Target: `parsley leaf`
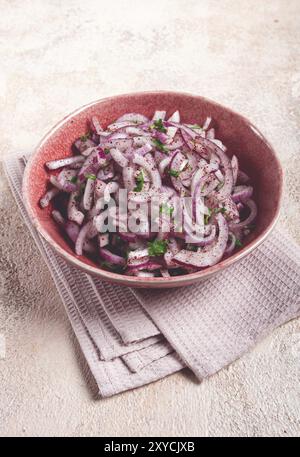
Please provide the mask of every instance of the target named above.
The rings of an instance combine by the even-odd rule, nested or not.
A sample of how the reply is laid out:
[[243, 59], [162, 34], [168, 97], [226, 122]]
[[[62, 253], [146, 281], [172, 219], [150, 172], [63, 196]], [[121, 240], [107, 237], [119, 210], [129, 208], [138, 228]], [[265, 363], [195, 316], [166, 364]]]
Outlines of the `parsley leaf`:
[[170, 215], [171, 217], [174, 211], [174, 207], [170, 206], [165, 203], [163, 203], [160, 207], [160, 213], [161, 213], [165, 212], [163, 213]]
[[202, 129], [202, 127], [200, 125], [196, 124], [193, 125], [189, 127], [192, 129]]
[[165, 240], [155, 240], [152, 242], [148, 242], [148, 252], [149, 256], [156, 256], [163, 255], [167, 250], [167, 241]]
[[243, 246], [242, 242], [238, 239], [236, 239], [235, 242], [235, 247], [242, 247]]
[[84, 142], [87, 141], [87, 140], [90, 136], [90, 132], [89, 132], [84, 135], [80, 136], [80, 140]]
[[96, 175], [92, 174], [88, 174], [86, 175], [85, 175], [87, 179], [97, 180], [96, 179]]
[[212, 212], [208, 207], [208, 211], [209, 213], [204, 215], [204, 224], [207, 225], [212, 214]]
[[215, 214], [220, 213], [225, 214], [227, 210], [225, 209], [227, 208], [223, 207], [221, 208], [214, 208], [213, 213]]
[[181, 172], [171, 169], [167, 171], [169, 172], [168, 173], [170, 176], [178, 178], [180, 173]]
[[161, 152], [168, 153], [169, 151], [169, 150], [160, 140], [156, 139], [152, 139], [152, 141], [156, 148], [160, 150]]
[[105, 148], [104, 151], [105, 154], [109, 154], [110, 152], [111, 151], [107, 148]]
[[153, 125], [150, 127], [153, 129], [155, 129], [161, 132], [166, 133], [167, 131], [168, 130], [164, 127], [162, 119], [157, 119], [159, 120], [154, 121]]
[[70, 180], [71, 183], [76, 184], [77, 180], [77, 176], [73, 176]]
[[135, 192], [141, 192], [143, 188], [144, 184], [144, 176], [142, 171], [141, 170], [139, 174], [136, 178], [136, 187], [134, 189]]

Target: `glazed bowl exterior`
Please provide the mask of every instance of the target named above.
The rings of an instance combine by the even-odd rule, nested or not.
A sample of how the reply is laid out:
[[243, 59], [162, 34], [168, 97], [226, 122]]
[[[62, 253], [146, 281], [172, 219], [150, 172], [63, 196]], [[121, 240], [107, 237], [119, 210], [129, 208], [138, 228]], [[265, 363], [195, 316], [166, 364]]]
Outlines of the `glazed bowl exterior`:
[[[125, 94], [99, 100], [82, 107], [66, 117], [54, 127], [42, 140], [33, 153], [26, 167], [23, 182], [23, 196], [28, 213], [35, 227], [57, 253], [72, 265], [100, 279], [124, 286], [150, 288], [166, 288], [190, 285], [214, 275], [248, 255], [267, 238], [276, 223], [279, 213], [282, 191], [282, 170], [274, 150], [258, 129], [242, 116], [223, 106], [200, 96], [176, 92], [160, 91]], [[202, 123], [208, 115], [212, 117], [216, 131], [216, 137], [226, 145], [229, 156], [234, 154], [238, 157], [241, 168], [250, 175], [255, 192], [254, 198], [258, 205], [258, 215], [254, 231], [246, 239], [243, 247], [230, 257], [213, 266], [195, 273], [167, 278], [148, 278], [128, 276], [110, 272], [102, 269], [88, 257], [76, 255], [71, 245], [58, 229], [51, 216], [51, 206], [43, 210], [39, 205], [39, 200], [46, 190], [48, 177], [45, 162], [72, 155], [71, 148], [73, 142], [87, 130], [87, 120], [96, 114], [104, 127], [126, 112], [136, 112], [151, 117], [155, 110], [166, 110], [170, 116], [177, 108], [180, 112], [182, 121], [188, 123]]]

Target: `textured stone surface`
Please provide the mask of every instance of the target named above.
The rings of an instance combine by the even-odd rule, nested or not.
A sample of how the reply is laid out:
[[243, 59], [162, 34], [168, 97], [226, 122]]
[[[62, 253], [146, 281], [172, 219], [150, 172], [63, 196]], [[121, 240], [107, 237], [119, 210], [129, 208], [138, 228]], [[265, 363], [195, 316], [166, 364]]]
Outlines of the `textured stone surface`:
[[[110, 3], [94, 0], [43, 1], [33, 0], [0, 0], [0, 53], [1, 61], [0, 84], [0, 156], [20, 148], [30, 150], [56, 121], [80, 105], [103, 96], [139, 90], [162, 89], [191, 91], [216, 100], [244, 114], [257, 124], [277, 150], [285, 171], [285, 199], [280, 223], [300, 242], [299, 219], [299, 153], [300, 89], [299, 52], [300, 36], [299, 21], [300, 5], [298, 0], [256, 0], [215, 0], [115, 1]], [[1, 229], [0, 234], [0, 333], [5, 336], [7, 349], [5, 359], [0, 359], [0, 435], [109, 435], [226, 435], [273, 435], [282, 436], [299, 435], [300, 394], [299, 389], [300, 321], [293, 321], [278, 329], [241, 359], [199, 386], [188, 372], [183, 372], [146, 387], [105, 400], [95, 400], [95, 387], [80, 352], [47, 269], [37, 253], [18, 213], [1, 169], [0, 190]]]

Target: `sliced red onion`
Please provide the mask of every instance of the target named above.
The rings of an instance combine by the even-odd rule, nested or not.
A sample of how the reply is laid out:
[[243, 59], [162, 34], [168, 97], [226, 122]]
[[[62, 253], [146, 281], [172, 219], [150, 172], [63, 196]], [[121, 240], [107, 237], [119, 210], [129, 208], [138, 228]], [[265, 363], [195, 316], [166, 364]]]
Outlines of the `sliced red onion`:
[[184, 144], [184, 140], [183, 142], [182, 138], [177, 138], [176, 140], [176, 138], [169, 144], [168, 145], [168, 149], [171, 151], [173, 151], [177, 149], [182, 147]]
[[236, 242], [236, 236], [231, 232], [229, 232], [228, 241], [228, 243], [224, 253], [225, 254], [229, 256], [234, 251]]
[[251, 186], [241, 185], [233, 188], [232, 199], [234, 202], [245, 201], [252, 197], [253, 191], [253, 187]]
[[107, 159], [105, 155], [103, 150], [100, 148], [98, 148], [92, 152], [85, 161], [83, 165], [78, 174], [78, 178], [80, 182], [85, 181], [85, 180], [89, 174], [97, 174], [98, 171], [100, 167], [104, 167], [107, 163]]
[[218, 192], [220, 199], [224, 198], [230, 195], [232, 191], [233, 185], [233, 174], [232, 169], [231, 162], [225, 152], [209, 140], [201, 138], [200, 143], [210, 154], [214, 153], [218, 156], [223, 167], [224, 177], [224, 184]]
[[[175, 152], [169, 166], [169, 171], [171, 172], [172, 170], [178, 173], [182, 172], [182, 167], [186, 162], [186, 158], [184, 154], [179, 150]], [[187, 190], [183, 185], [179, 177], [175, 177], [171, 175], [171, 180], [174, 187], [179, 193], [184, 195], [188, 191]]]
[[65, 158], [52, 161], [48, 162], [46, 162], [46, 165], [49, 170], [53, 170], [67, 166], [75, 163], [79, 163], [84, 161], [84, 159], [83, 157], [79, 155], [80, 156], [73, 156]]
[[142, 128], [138, 127], [127, 127], [126, 130], [126, 134], [130, 135], [131, 136], [150, 136], [150, 133], [143, 130]]
[[[180, 121], [180, 115], [178, 110], [177, 110], [169, 117], [168, 122], [174, 122], [179, 123]], [[172, 127], [172, 126], [167, 128], [167, 135], [172, 138], [174, 138], [176, 134], [177, 130], [177, 127]]]
[[166, 278], [170, 278], [171, 277], [169, 271], [166, 269], [160, 269], [161, 276]]
[[211, 123], [212, 119], [211, 117], [207, 117], [203, 125], [203, 130], [207, 130], [209, 127]]
[[172, 159], [172, 156], [169, 156], [162, 160], [159, 164], [159, 172], [161, 176], [163, 176], [165, 172], [165, 170], [169, 165]]
[[[64, 227], [66, 232], [68, 236], [73, 242], [75, 244], [78, 237], [78, 235], [80, 231], [80, 227], [75, 223], [71, 221], [67, 221]], [[95, 246], [89, 240], [85, 240], [83, 244], [83, 251], [88, 253], [90, 254], [94, 254], [95, 252]]]
[[164, 120], [166, 115], [166, 111], [157, 111], [159, 110], [155, 111], [154, 115], [152, 119], [154, 121], [156, 121], [160, 119]]
[[145, 169], [150, 176], [152, 181], [152, 185], [153, 189], [157, 189], [158, 190], [160, 189], [162, 184], [160, 175], [157, 169], [152, 156], [149, 154], [145, 156], [142, 156], [138, 154], [135, 154], [132, 162], [140, 166]]
[[93, 202], [93, 197], [95, 185], [95, 180], [88, 177], [84, 191], [83, 200], [83, 208], [86, 210], [90, 210], [92, 206]]
[[144, 191], [138, 192], [132, 191], [128, 192], [128, 201], [131, 201], [135, 203], [146, 203], [151, 201], [151, 199], [159, 195], [158, 191], [151, 189], [147, 190], [149, 191]]
[[110, 149], [110, 153], [114, 161], [118, 163], [121, 167], [125, 167], [128, 166], [128, 160], [124, 156], [121, 151], [115, 148], [111, 148], [113, 149]]
[[80, 211], [79, 211], [77, 206], [78, 204], [78, 199], [80, 198], [80, 194], [79, 191], [71, 192], [68, 204], [68, 219], [71, 221], [75, 222], [79, 225], [81, 225], [84, 219], [84, 214]]
[[82, 154], [84, 153], [86, 149], [95, 147], [96, 145], [96, 143], [92, 140], [88, 138], [89, 139], [84, 140], [78, 139], [74, 144], [75, 147], [80, 154]]
[[97, 178], [95, 182], [94, 193], [94, 199], [96, 202], [99, 198], [103, 197], [106, 186], [106, 183]]
[[83, 251], [83, 246], [88, 233], [91, 228], [92, 224], [92, 221], [88, 221], [80, 230], [78, 236], [75, 243], [75, 251], [77, 255], [82, 255]]
[[52, 199], [61, 191], [56, 187], [53, 187], [47, 191], [40, 200], [40, 206], [43, 208], [47, 207]]
[[53, 210], [51, 213], [51, 215], [53, 218], [59, 225], [64, 226], [65, 222], [65, 220], [61, 213], [57, 210]]
[[131, 191], [136, 187], [135, 176], [135, 168], [134, 170], [133, 166], [128, 166], [123, 168], [122, 173], [123, 177], [123, 181], [125, 188]]
[[158, 140], [162, 143], [165, 144], [169, 141], [170, 137], [166, 134], [160, 131], [156, 130], [155, 129], [152, 135], [153, 138]]
[[129, 121], [136, 124], [146, 123], [150, 120], [145, 116], [140, 114], [134, 113], [127, 113], [123, 115], [116, 120], [116, 123], [124, 122], [125, 121]]
[[124, 258], [115, 254], [114, 254], [107, 249], [103, 248], [99, 248], [99, 253], [100, 257], [106, 261], [114, 265], [115, 265], [125, 266], [125, 262], [126, 263]]
[[230, 223], [229, 228], [235, 230], [241, 228], [243, 228], [249, 224], [253, 222], [257, 215], [257, 206], [255, 202], [251, 199], [244, 203], [249, 207], [250, 211], [250, 213], [248, 217], [243, 221], [238, 223]]
[[91, 119], [91, 126], [95, 133], [97, 133], [99, 136], [103, 131], [103, 129], [100, 124], [99, 120], [97, 116], [93, 116]]
[[125, 152], [128, 148], [132, 146], [133, 142], [133, 140], [134, 139], [126, 137], [128, 138], [121, 138], [107, 139], [100, 145], [104, 148], [102, 149], [107, 149], [114, 148], [118, 149], [122, 152]]
[[217, 145], [219, 148], [225, 152], [226, 152], [227, 148], [225, 146], [220, 140], [214, 139], [210, 139], [210, 141]]
[[53, 186], [54, 186], [61, 191], [63, 191], [69, 193], [76, 191], [77, 187], [75, 184], [67, 180], [60, 179], [59, 180], [57, 176], [51, 175], [49, 179], [49, 180]]
[[216, 219], [218, 223], [219, 233], [217, 241], [212, 245], [202, 250], [198, 248], [196, 252], [183, 249], [177, 254], [174, 256], [174, 260], [180, 264], [201, 268], [214, 265], [219, 262], [222, 258], [227, 245], [228, 235], [228, 227], [225, 219], [221, 214], [217, 214]]
[[237, 157], [234, 155], [233, 154], [231, 161], [232, 170], [233, 174], [233, 185], [236, 185], [238, 172], [239, 168], [239, 163]]
[[134, 137], [132, 141], [133, 146], [137, 148], [141, 147], [149, 143], [149, 138], [145, 136], [136, 136], [138, 137]]
[[145, 145], [135, 150], [137, 151], [134, 151], [138, 154], [139, 154], [143, 156], [145, 155], [153, 149], [152, 145], [150, 143], [146, 143]]
[[207, 132], [206, 134], [206, 138], [209, 139], [215, 139], [215, 130], [214, 128], [210, 128]]
[[[188, 236], [186, 234], [186, 242], [194, 244], [197, 246], [201, 246], [202, 247], [207, 246], [211, 244], [215, 241], [216, 237], [216, 226], [213, 225], [211, 231], [211, 232], [208, 236], [200, 237], [202, 236], [197, 236], [192, 233], [189, 233]], [[188, 238], [188, 242], [187, 240]]]

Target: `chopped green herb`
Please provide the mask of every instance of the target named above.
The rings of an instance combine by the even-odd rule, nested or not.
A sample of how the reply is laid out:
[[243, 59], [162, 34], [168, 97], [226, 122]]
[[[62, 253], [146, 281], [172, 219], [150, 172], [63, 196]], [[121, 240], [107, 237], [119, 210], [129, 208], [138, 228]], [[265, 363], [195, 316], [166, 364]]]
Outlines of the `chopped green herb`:
[[87, 179], [96, 180], [96, 175], [92, 174], [89, 174], [85, 175]]
[[225, 183], [225, 181], [221, 182], [220, 182], [217, 187], [217, 189], [218, 191], [223, 188], [223, 187]]
[[152, 139], [152, 141], [157, 149], [159, 149], [161, 152], [168, 153], [169, 150], [160, 140], [156, 139]]
[[175, 178], [179, 177], [180, 172], [172, 169], [171, 168], [168, 172], [169, 175], [173, 177], [177, 177]]
[[200, 125], [196, 124], [193, 125], [189, 127], [192, 129], [202, 129], [202, 127]]
[[107, 148], [105, 148], [104, 151], [105, 154], [109, 154], [110, 152], [111, 151]]
[[152, 242], [148, 242], [148, 252], [149, 256], [156, 256], [163, 255], [167, 250], [167, 241], [165, 240], [155, 240]]
[[226, 212], [227, 211], [225, 207], [221, 207], [223, 208], [214, 208], [213, 211], [214, 214], [220, 213], [225, 214]]
[[157, 119], [159, 120], [154, 121], [153, 125], [150, 127], [153, 129], [155, 129], [161, 132], [166, 133], [167, 131], [168, 130], [164, 127], [162, 119]]
[[77, 176], [73, 176], [70, 180], [71, 183], [76, 184], [77, 180]]
[[174, 207], [170, 206], [165, 203], [163, 203], [160, 207], [160, 213], [161, 213], [165, 212], [163, 213], [170, 215], [171, 217], [174, 211]]
[[204, 224], [207, 225], [212, 214], [212, 212], [208, 207], [208, 211], [209, 213], [204, 215]]
[[236, 239], [235, 242], [235, 247], [242, 247], [243, 246], [242, 242], [238, 239]]
[[80, 140], [84, 142], [88, 140], [87, 139], [90, 137], [90, 132], [86, 133], [86, 134], [81, 136], [80, 139]]
[[144, 176], [142, 171], [141, 170], [139, 174], [136, 178], [136, 187], [134, 189], [135, 192], [141, 192], [143, 188], [144, 184]]

